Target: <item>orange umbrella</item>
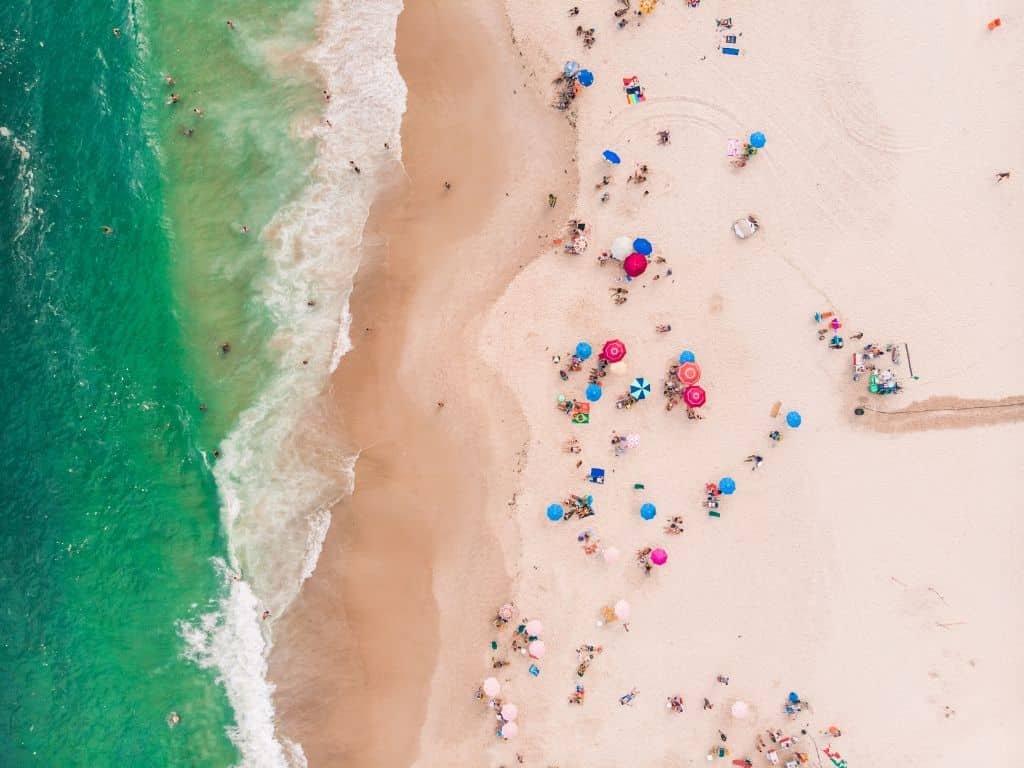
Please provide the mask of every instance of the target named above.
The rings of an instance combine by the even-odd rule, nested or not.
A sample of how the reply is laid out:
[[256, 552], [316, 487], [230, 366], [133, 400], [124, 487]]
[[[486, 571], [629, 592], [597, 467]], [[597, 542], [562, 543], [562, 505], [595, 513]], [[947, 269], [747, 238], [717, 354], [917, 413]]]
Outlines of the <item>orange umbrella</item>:
[[695, 384], [701, 379], [701, 370], [698, 364], [694, 362], [685, 362], [680, 365], [677, 370], [677, 376], [682, 383], [687, 386]]

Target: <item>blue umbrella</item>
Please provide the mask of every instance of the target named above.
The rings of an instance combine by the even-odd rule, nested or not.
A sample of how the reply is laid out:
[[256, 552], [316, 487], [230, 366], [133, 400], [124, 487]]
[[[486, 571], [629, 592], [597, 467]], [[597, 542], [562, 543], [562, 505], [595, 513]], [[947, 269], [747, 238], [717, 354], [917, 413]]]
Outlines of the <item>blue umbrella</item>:
[[802, 422], [802, 417], [798, 412], [794, 411], [789, 411], [786, 416], [786, 420], [789, 427], [794, 428], [799, 428]]
[[591, 382], [586, 389], [586, 399], [592, 402], [600, 400], [603, 393], [600, 385]]
[[633, 247], [634, 251], [642, 255], [647, 256], [651, 254], [653, 249], [652, 245], [649, 240], [642, 238], [636, 238], [633, 243]]
[[651, 384], [645, 378], [638, 378], [634, 380], [630, 386], [630, 395], [636, 399], [639, 400], [645, 399], [651, 393]]
[[579, 71], [577, 78], [581, 85], [588, 87], [594, 83], [594, 78], [593, 73], [585, 69]]
[[726, 495], [730, 495], [736, 491], [736, 482], [730, 477], [723, 477], [719, 482], [719, 488], [720, 492]]
[[800, 703], [800, 698], [796, 692], [790, 692], [788, 696], [789, 703], [795, 704]]
[[648, 503], [642, 505], [640, 512], [641, 517], [645, 520], [649, 520], [653, 519], [656, 515], [656, 508], [654, 504]]
[[592, 355], [592, 348], [590, 344], [584, 341], [581, 341], [576, 345], [575, 356], [581, 360], [586, 360]]
[[689, 350], [685, 350], [679, 355], [679, 360], [680, 364], [688, 362], [695, 362], [695, 356], [693, 352]]
[[751, 134], [750, 137], [749, 142], [752, 147], [760, 149], [764, 147], [766, 143], [766, 139], [765, 134], [759, 131]]
[[550, 521], [554, 522], [562, 520], [564, 515], [564, 509], [560, 504], [554, 503], [547, 508], [547, 517]]
[[616, 165], [621, 163], [621, 159], [619, 155], [613, 151], [609, 150], [605, 150], [602, 154], [605, 160], [612, 164]]

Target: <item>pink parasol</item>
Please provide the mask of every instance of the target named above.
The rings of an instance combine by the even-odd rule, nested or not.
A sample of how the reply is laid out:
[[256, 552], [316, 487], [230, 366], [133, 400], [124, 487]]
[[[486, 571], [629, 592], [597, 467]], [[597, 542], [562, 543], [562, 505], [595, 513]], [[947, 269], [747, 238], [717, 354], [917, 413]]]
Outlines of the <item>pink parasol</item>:
[[694, 408], [703, 406], [706, 402], [706, 392], [701, 386], [688, 386], [684, 392], [683, 398], [687, 406]]
[[539, 636], [543, 630], [543, 626], [540, 620], [533, 619], [526, 622], [525, 627], [527, 635], [532, 636]]
[[677, 377], [683, 384], [689, 386], [697, 383], [701, 377], [701, 370], [698, 364], [694, 362], [685, 362], [680, 365], [677, 370]]
[[625, 356], [627, 351], [625, 345], [619, 340], [615, 339], [607, 341], [604, 345], [601, 353], [601, 357], [611, 363], [615, 363], [621, 361]]
[[603, 558], [606, 563], [615, 563], [619, 559], [620, 553], [618, 549], [614, 547], [608, 547], [603, 550], [602, 555]]
[[647, 269], [648, 263], [646, 257], [638, 253], [631, 253], [623, 262], [623, 266], [625, 273], [631, 277], [637, 277], [642, 274]]
[[495, 697], [500, 693], [501, 687], [499, 681], [494, 677], [488, 677], [483, 682], [482, 688], [484, 693], [489, 697]]
[[501, 606], [498, 611], [499, 616], [506, 621], [512, 620], [514, 608], [512, 604], [506, 603]]
[[653, 564], [660, 566], [666, 563], [668, 558], [667, 552], [662, 548], [657, 548], [652, 551], [650, 558]]
[[615, 617], [624, 621], [628, 619], [630, 615], [630, 605], [626, 600], [620, 599], [615, 604], [613, 609]]
[[544, 656], [546, 649], [544, 642], [541, 640], [534, 640], [529, 643], [527, 650], [530, 657], [538, 660]]
[[514, 722], [505, 722], [502, 726], [500, 730], [501, 737], [507, 740], [514, 738], [518, 735], [518, 725]]
[[518, 713], [518, 707], [514, 704], [510, 703], [504, 705], [501, 709], [500, 713], [503, 720], [510, 722], [516, 720]]

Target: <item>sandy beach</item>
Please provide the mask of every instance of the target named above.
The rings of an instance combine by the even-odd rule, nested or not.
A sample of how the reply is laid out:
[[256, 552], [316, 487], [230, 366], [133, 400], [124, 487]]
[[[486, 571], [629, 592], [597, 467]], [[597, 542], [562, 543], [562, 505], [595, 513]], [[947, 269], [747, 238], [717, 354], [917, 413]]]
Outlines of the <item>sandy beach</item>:
[[[311, 766], [540, 766], [771, 765], [770, 756], [815, 765], [939, 767], [1016, 762], [1009, 731], [1023, 712], [1019, 542], [1016, 445], [1024, 438], [1023, 268], [1014, 228], [1021, 209], [1021, 33], [1008, 9], [871, 3], [837, 6], [661, 2], [642, 17], [610, 0], [550, 4], [409, 2], [399, 21], [397, 57], [410, 93], [395, 181], [374, 207], [353, 301], [353, 344], [324, 398], [322, 427], [359, 452], [354, 496], [338, 505], [318, 568], [279, 627], [271, 673], [284, 732], [302, 744]], [[681, 405], [667, 411], [663, 385], [683, 350], [693, 351], [708, 400], [692, 420]], [[589, 372], [609, 339], [625, 343], [624, 371], [607, 373], [585, 424], [557, 409], [558, 397], [584, 402]], [[647, 270], [629, 282], [620, 261], [597, 259], [620, 235], [654, 244]], [[886, 354], [863, 362], [896, 372], [899, 394], [869, 393], [870, 370], [853, 382], [853, 355], [872, 343]], [[500, 738], [497, 708], [473, 693], [492, 674], [518, 709], [515, 738]], [[551, 108], [555, 79], [570, 59], [594, 74], [566, 112]], [[514, 628], [526, 618], [543, 621], [544, 657], [533, 660], [510, 649]], [[544, 510], [572, 495], [593, 495], [593, 517], [550, 522]], [[731, 138], [745, 143], [754, 131], [768, 140], [741, 168], [726, 154]], [[717, 497], [719, 518], [704, 510], [705, 484], [733, 477], [736, 493]], [[644, 573], [633, 554], [646, 547], [665, 549], [668, 560]], [[585, 222], [586, 251], [566, 253], [570, 219]], [[638, 376], [651, 384], [649, 397], [616, 409]], [[731, 224], [752, 213], [761, 225], [753, 238], [739, 240]], [[629, 621], [602, 621], [602, 609], [623, 599], [631, 606]], [[594, 355], [561, 378], [579, 341]], [[494, 612], [506, 601], [515, 605], [509, 626], [495, 627]], [[645, 99], [631, 104], [622, 80], [636, 76]], [[601, 647], [580, 677], [580, 646]], [[637, 436], [632, 447], [617, 453], [612, 434]], [[798, 740], [789, 749], [769, 741], [768, 731]], [[673, 516], [683, 517], [683, 534], [664, 530]], [[586, 690], [582, 705], [567, 703], [579, 684]], [[605, 471], [603, 484], [586, 481], [593, 467]], [[670, 696], [683, 697], [683, 713], [665, 706]], [[802, 414], [799, 429], [786, 424], [789, 410]]]

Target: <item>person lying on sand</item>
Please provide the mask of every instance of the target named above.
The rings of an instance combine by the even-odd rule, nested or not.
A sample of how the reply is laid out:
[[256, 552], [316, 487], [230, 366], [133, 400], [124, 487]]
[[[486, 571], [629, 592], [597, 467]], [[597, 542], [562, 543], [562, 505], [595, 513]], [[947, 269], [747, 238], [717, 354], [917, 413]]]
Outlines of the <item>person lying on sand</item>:
[[620, 697], [619, 700], [620, 705], [631, 705], [638, 694], [640, 690], [634, 687], [630, 692]]

